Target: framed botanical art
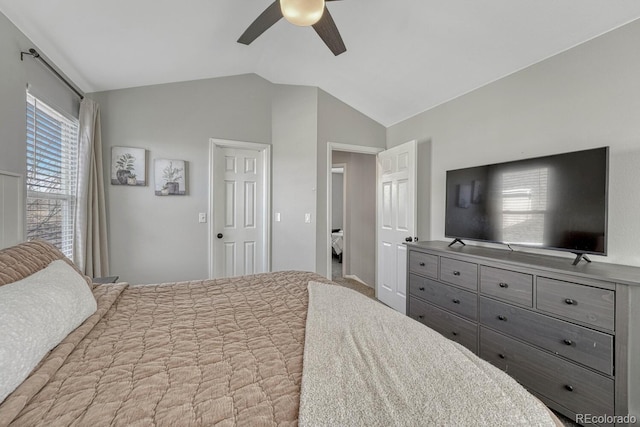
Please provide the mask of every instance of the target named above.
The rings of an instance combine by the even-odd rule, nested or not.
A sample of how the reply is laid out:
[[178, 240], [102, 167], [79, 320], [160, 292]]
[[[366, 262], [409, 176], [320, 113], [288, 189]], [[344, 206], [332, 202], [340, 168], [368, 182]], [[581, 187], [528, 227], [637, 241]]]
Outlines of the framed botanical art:
[[146, 186], [146, 150], [141, 148], [121, 147], [112, 147], [111, 174], [111, 185]]
[[185, 178], [186, 164], [185, 160], [154, 159], [155, 195], [159, 196], [180, 195], [186, 195], [186, 182]]

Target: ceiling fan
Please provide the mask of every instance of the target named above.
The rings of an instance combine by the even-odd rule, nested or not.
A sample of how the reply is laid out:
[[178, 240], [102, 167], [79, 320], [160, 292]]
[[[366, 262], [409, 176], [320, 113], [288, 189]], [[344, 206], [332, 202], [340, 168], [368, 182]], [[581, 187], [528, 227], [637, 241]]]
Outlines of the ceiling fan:
[[293, 24], [300, 26], [312, 26], [316, 32], [336, 57], [347, 50], [334, 21], [325, 4], [325, 1], [337, 1], [335, 0], [276, 0], [261, 13], [238, 39], [238, 43], [248, 45], [283, 17]]

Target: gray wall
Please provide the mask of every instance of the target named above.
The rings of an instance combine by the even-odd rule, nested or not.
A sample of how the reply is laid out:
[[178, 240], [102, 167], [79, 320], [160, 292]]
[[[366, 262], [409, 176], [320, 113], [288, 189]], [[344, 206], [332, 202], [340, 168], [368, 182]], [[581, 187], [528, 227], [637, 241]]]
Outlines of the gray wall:
[[431, 141], [431, 160], [420, 159], [417, 167], [430, 169], [429, 182], [419, 182], [419, 234], [421, 238], [444, 239], [445, 170], [610, 145], [609, 218], [609, 257], [595, 257], [598, 261], [640, 265], [640, 225], [636, 213], [640, 211], [640, 77], [640, 50], [636, 47], [640, 36], [640, 20], [621, 28], [391, 127], [387, 131], [389, 147], [411, 139]]
[[331, 205], [332, 215], [330, 227], [332, 229], [343, 229], [344, 203], [344, 173], [340, 172], [332, 172], [332, 200]]
[[[273, 212], [281, 214], [281, 222], [273, 222], [272, 233], [272, 270], [300, 270], [315, 271], [316, 217], [316, 164], [315, 155], [317, 139], [317, 88], [280, 85], [276, 87], [272, 107], [273, 172], [272, 177], [273, 191], [272, 196]], [[311, 214], [311, 223], [304, 222], [306, 212]]]
[[[132, 283], [143, 283], [206, 278], [208, 274], [208, 225], [198, 223], [198, 212], [208, 212], [208, 169], [209, 137], [263, 143], [271, 143], [271, 108], [273, 85], [253, 74], [231, 77], [118, 90], [91, 94], [101, 106], [102, 118], [104, 170], [110, 172], [111, 146], [127, 146], [147, 149], [147, 187], [113, 186], [105, 180], [109, 226], [111, 272]], [[159, 197], [154, 195], [152, 167], [154, 158], [182, 159], [187, 161], [187, 195], [179, 197]], [[274, 149], [274, 158], [279, 153]]]
[[[371, 140], [369, 128], [375, 129], [375, 143], [384, 146], [384, 128], [314, 87], [275, 85], [255, 75], [238, 76], [102, 92], [91, 95], [101, 104], [105, 170], [110, 170], [111, 146], [127, 146], [145, 148], [147, 152], [148, 187], [106, 186], [112, 271], [126, 281], [147, 283], [162, 281], [207, 278], [207, 225], [198, 223], [197, 213], [208, 211], [208, 151], [209, 137], [272, 144], [272, 213], [280, 213], [281, 222], [272, 221], [272, 271], [292, 269], [324, 272], [326, 266], [317, 264], [317, 224], [322, 220], [323, 252], [326, 252], [326, 184], [319, 199], [317, 194], [318, 182], [326, 182], [326, 174], [317, 170], [322, 110], [334, 129], [333, 136], [341, 134], [364, 144]], [[153, 179], [150, 169], [154, 158], [186, 159], [188, 195], [184, 197], [158, 197], [153, 194]], [[311, 214], [311, 223], [305, 223], [306, 213]]]
[[[33, 47], [39, 49], [0, 12], [0, 170], [7, 171], [24, 175], [26, 170], [26, 95], [25, 90], [30, 84], [30, 91], [50, 105], [77, 118], [79, 102], [77, 97], [71, 92], [49, 71], [38, 61], [30, 57], [25, 57], [24, 61], [20, 61], [20, 52]], [[45, 59], [44, 53], [40, 52]]]
[[345, 215], [346, 219], [345, 228], [345, 246], [343, 260], [346, 275], [355, 275], [371, 287], [375, 287], [376, 261], [375, 255], [376, 241], [375, 237], [376, 229], [376, 155], [333, 151], [333, 163], [346, 163], [345, 179], [346, 183]]
[[319, 208], [317, 215], [316, 266], [317, 272], [331, 278], [331, 270], [327, 271], [327, 264], [330, 253], [328, 247], [330, 237], [327, 233], [327, 212], [326, 208], [327, 198], [327, 151], [329, 142], [384, 148], [386, 144], [386, 128], [329, 94], [322, 90], [318, 90], [318, 127], [317, 150], [317, 204]]

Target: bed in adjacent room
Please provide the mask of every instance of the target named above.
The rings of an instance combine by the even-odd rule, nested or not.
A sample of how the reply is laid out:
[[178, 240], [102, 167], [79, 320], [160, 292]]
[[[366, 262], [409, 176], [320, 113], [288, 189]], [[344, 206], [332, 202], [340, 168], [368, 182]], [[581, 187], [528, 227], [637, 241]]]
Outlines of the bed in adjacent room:
[[160, 425], [458, 425], [557, 425], [546, 407], [505, 374], [423, 325], [351, 290], [338, 287], [315, 273], [289, 271], [223, 279], [149, 285], [93, 284], [57, 250], [43, 242], [31, 242], [0, 251], [0, 324], [4, 330], [0, 344], [0, 426], [11, 425]]
[[331, 237], [331, 241], [332, 251], [334, 255], [338, 257], [340, 262], [342, 262], [342, 257], [344, 245], [343, 243], [344, 237], [344, 231], [340, 229], [332, 230]]

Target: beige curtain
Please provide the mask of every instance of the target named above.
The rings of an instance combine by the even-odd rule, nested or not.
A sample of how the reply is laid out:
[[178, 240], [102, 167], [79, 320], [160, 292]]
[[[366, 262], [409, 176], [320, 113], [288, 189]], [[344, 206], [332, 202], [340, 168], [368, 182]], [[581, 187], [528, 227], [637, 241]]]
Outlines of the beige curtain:
[[91, 99], [84, 98], [80, 104], [79, 123], [79, 155], [77, 197], [75, 220], [74, 253], [74, 261], [88, 276], [93, 277], [109, 276], [109, 267], [105, 202], [99, 105]]

